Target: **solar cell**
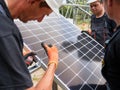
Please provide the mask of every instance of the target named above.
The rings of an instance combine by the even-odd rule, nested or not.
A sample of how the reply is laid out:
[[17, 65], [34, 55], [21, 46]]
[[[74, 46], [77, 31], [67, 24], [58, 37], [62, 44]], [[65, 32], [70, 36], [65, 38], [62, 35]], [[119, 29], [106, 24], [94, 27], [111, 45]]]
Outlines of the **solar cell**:
[[98, 43], [88, 35], [85, 33], [81, 33], [81, 30], [77, 27], [68, 21], [63, 17], [57, 17], [56, 15], [52, 14], [50, 16], [45, 18], [41, 23], [35, 22], [37, 21], [32, 21], [25, 24], [19, 21], [20, 20], [15, 20], [15, 22], [21, 31], [25, 44], [32, 50], [33, 50], [37, 53], [37, 57], [41, 60], [43, 70], [44, 69], [46, 69], [47, 65], [47, 60], [48, 60], [44, 50], [41, 45], [41, 42], [44, 42], [49, 44], [53, 44], [57, 46], [59, 50], [59, 64], [55, 74], [55, 80], [63, 89], [64, 90], [105, 90], [103, 89], [105, 86], [105, 81], [102, 76], [101, 73], [101, 61], [102, 57], [104, 54], [104, 48]]

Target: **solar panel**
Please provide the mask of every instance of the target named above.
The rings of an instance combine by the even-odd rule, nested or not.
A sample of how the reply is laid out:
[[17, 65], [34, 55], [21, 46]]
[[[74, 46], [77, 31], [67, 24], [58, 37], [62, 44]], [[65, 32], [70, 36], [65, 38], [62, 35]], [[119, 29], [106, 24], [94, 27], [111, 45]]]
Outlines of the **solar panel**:
[[49, 15], [51, 16], [45, 18], [41, 23], [35, 22], [37, 21], [32, 21], [25, 24], [17, 20], [15, 22], [21, 31], [25, 44], [31, 49], [29, 50], [34, 50], [37, 54], [37, 56], [41, 62], [42, 64], [41, 63], [43, 69], [46, 69], [47, 65], [47, 59], [48, 61], [47, 55], [46, 55], [44, 50], [41, 45], [41, 42], [44, 42], [48, 44], [53, 44], [57, 46], [59, 51], [59, 64], [55, 74], [55, 82], [60, 85], [63, 89], [64, 90], [98, 90], [98, 89], [102, 90], [104, 89], [100, 89], [104, 87], [105, 81], [101, 74], [101, 60], [104, 53], [104, 48], [97, 42], [88, 35], [85, 33], [81, 33], [81, 30], [77, 27], [68, 21], [63, 17], [59, 17], [54, 14]]

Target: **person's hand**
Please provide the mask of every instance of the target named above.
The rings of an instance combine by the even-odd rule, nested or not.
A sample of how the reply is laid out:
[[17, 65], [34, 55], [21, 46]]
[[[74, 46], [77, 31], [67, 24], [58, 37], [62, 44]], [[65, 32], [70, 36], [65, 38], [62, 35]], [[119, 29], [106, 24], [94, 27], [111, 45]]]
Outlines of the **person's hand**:
[[57, 47], [53, 45], [48, 45], [43, 43], [40, 45], [42, 45], [46, 52], [48, 56], [49, 61], [48, 62], [48, 66], [53, 63], [55, 63], [57, 69], [58, 61], [58, 51]]
[[88, 31], [89, 35], [91, 35], [92, 31], [90, 28]]
[[23, 50], [23, 54], [25, 61], [26, 65], [28, 66], [32, 65], [33, 62], [37, 62], [36, 56], [35, 58], [36, 53], [24, 48]]

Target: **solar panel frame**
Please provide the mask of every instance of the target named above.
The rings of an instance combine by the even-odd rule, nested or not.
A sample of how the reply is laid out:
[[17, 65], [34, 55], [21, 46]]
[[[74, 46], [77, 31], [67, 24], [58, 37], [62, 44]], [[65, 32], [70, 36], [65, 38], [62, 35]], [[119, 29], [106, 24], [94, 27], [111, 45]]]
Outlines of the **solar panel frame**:
[[[76, 87], [78, 84], [79, 90], [85, 90], [84, 88], [88, 87], [89, 88], [92, 90], [93, 88], [88, 84], [98, 84], [102, 85], [106, 82], [105, 81], [100, 72], [101, 68], [101, 62], [100, 64], [103, 54], [104, 56], [104, 47], [102, 46], [96, 41], [87, 34], [85, 33], [81, 33], [81, 30], [73, 24], [66, 20], [63, 16], [59, 17], [58, 18], [55, 14], [51, 14], [48, 18], [45, 18], [41, 23], [35, 22], [37, 21], [32, 21], [25, 24], [17, 20], [15, 22], [19, 28], [21, 32], [25, 43], [28, 47], [28, 48], [37, 52], [37, 57], [41, 63], [41, 67], [45, 70], [47, 67], [47, 61], [48, 59], [43, 48], [41, 46], [41, 42], [45, 42], [49, 44], [49, 43], [53, 44], [57, 46], [59, 51], [59, 64], [55, 74], [55, 80], [63, 89], [64, 90], [72, 90], [71, 87], [72, 85], [76, 84]], [[94, 86], [94, 89], [98, 87], [96, 86]], [[70, 74], [66, 76], [66, 74], [70, 73]]]

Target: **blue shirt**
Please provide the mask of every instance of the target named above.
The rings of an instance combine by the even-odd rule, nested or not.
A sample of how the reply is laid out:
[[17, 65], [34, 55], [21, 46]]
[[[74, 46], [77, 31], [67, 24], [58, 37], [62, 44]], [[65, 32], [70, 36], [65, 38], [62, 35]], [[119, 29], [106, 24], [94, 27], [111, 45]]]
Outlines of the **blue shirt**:
[[5, 16], [3, 13], [0, 13], [0, 90], [25, 90], [25, 89], [30, 87], [33, 86], [33, 85], [30, 74], [26, 65], [24, 61], [23, 55], [22, 54], [23, 44], [23, 40], [18, 28], [17, 27], [14, 22], [4, 2], [4, 0], [0, 0], [0, 4], [3, 8], [6, 14]]
[[110, 87], [110, 90], [120, 90], [120, 25], [116, 30], [116, 32], [115, 32], [110, 40], [106, 46], [104, 60], [103, 68], [102, 69], [102, 73], [103, 75]]

